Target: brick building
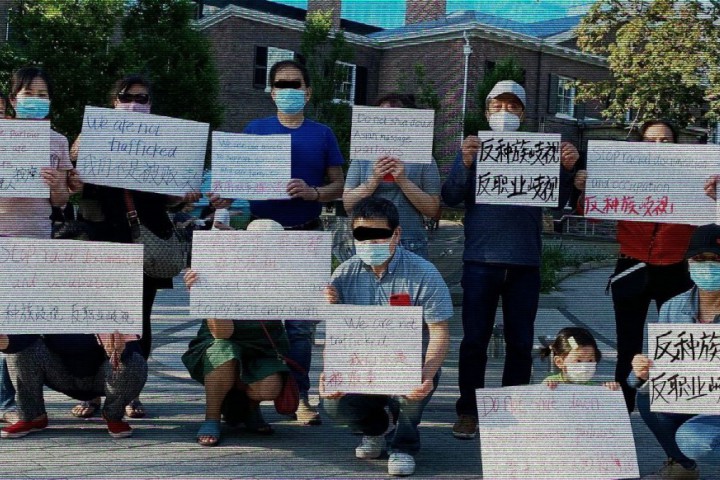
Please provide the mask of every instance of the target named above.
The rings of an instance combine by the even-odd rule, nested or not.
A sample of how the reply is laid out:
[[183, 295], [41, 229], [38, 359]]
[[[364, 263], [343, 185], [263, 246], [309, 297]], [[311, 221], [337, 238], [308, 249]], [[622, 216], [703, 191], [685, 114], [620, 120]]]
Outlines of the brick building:
[[[414, 65], [421, 63], [434, 84], [442, 105], [436, 123], [436, 146], [442, 158], [451, 154], [457, 147], [462, 132], [463, 100], [468, 110], [476, 108], [474, 95], [477, 85], [498, 60], [513, 56], [525, 71], [525, 86], [528, 98], [527, 123], [531, 130], [562, 133], [565, 138], [584, 144], [588, 137], [622, 136], [622, 130], [610, 129], [600, 121], [599, 105], [575, 105], [571, 82], [576, 79], [598, 81], [609, 77], [604, 58], [582, 53], [576, 47], [572, 29], [581, 21], [579, 16], [527, 24], [472, 11], [446, 13], [446, 0], [407, 0], [406, 23], [400, 28], [385, 29], [340, 19], [341, 0], [308, 0], [308, 10], [330, 9], [335, 12], [335, 26], [344, 30], [346, 39], [355, 51], [353, 64], [346, 64], [347, 80], [337, 87], [337, 100], [367, 105], [383, 94], [397, 90], [403, 79], [412, 78]], [[238, 131], [251, 119], [270, 114], [274, 109], [269, 96], [266, 75], [273, 63], [286, 58], [298, 58], [306, 10], [262, 0], [204, 0], [197, 27], [210, 38], [216, 54], [216, 64], [220, 74], [222, 102], [226, 106], [225, 130]]]

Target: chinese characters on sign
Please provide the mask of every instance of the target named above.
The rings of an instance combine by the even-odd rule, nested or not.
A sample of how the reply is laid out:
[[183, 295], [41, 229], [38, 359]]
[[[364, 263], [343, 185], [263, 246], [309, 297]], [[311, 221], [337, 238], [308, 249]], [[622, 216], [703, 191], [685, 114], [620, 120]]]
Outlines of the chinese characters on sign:
[[552, 134], [480, 132], [479, 132], [480, 148], [478, 153], [476, 173], [476, 203], [483, 203], [556, 207], [558, 203], [560, 163], [560, 135]]

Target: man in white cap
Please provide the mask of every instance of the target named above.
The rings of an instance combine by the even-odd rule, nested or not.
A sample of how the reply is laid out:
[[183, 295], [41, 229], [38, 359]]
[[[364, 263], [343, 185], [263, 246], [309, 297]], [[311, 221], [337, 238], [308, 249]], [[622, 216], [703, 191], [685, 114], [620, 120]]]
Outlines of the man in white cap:
[[[453, 428], [453, 433], [457, 438], [470, 439], [476, 437], [477, 423], [476, 389], [484, 387], [487, 350], [492, 333], [499, 299], [503, 299], [503, 319], [506, 353], [502, 385], [507, 386], [528, 384], [531, 376], [534, 323], [539, 300], [542, 215], [541, 207], [475, 204], [476, 178], [476, 159], [480, 143], [477, 136], [471, 135], [464, 140], [451, 172], [442, 189], [442, 199], [450, 207], [465, 201], [465, 242], [462, 284], [464, 289], [462, 312], [464, 334], [459, 353], [459, 386], [461, 395], [456, 405], [458, 419]], [[492, 131], [505, 132], [518, 130], [525, 117], [526, 95], [522, 86], [513, 81], [507, 80], [497, 83], [486, 98], [486, 116]], [[561, 147], [560, 205], [566, 202], [572, 187], [572, 178], [579, 155], [577, 149], [570, 143], [564, 141]]]

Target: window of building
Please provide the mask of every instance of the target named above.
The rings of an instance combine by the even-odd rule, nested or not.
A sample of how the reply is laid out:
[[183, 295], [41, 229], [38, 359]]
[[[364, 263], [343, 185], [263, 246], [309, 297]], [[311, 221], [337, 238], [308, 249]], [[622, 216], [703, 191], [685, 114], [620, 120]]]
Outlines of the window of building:
[[344, 102], [354, 104], [355, 102], [355, 97], [357, 70], [356, 65], [339, 61], [336, 62], [337, 82], [335, 86], [334, 97], [334, 102]]
[[575, 88], [572, 84], [574, 79], [562, 76], [558, 76], [557, 91], [557, 115], [565, 115], [573, 118], [575, 114]]

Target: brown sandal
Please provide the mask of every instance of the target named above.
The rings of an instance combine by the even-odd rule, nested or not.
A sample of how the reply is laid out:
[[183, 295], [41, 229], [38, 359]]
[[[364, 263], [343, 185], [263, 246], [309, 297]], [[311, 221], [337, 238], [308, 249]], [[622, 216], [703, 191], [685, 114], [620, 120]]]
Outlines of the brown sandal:
[[97, 415], [100, 410], [101, 406], [99, 399], [95, 399], [88, 401], [83, 401], [71, 409], [71, 414], [78, 418], [91, 418]]

